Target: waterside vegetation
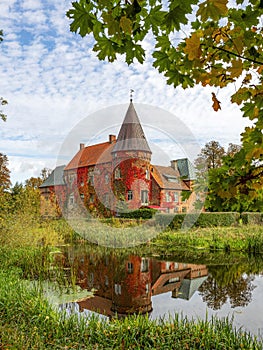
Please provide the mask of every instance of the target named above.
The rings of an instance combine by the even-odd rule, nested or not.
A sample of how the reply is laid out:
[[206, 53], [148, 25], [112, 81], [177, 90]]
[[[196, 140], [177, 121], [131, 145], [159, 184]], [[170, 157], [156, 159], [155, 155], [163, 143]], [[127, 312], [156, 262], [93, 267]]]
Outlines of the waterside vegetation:
[[[204, 262], [213, 262], [214, 255], [222, 254], [221, 261], [228, 259], [230, 264], [234, 262], [235, 257], [228, 258], [228, 251], [256, 253], [251, 257], [256, 267], [256, 256], [262, 252], [263, 242], [263, 228], [259, 225], [241, 225], [233, 227], [193, 228], [187, 231], [173, 230], [168, 229], [143, 245], [124, 249], [109, 248], [87, 243], [73, 231], [71, 227], [63, 220], [51, 220], [45, 221], [31, 220], [31, 226], [24, 215], [19, 218], [21, 226], [15, 225], [16, 236], [11, 235], [12, 221], [5, 220], [0, 231], [1, 248], [0, 253], [0, 341], [2, 349], [126, 349], [130, 348], [161, 349], [262, 349], [262, 343], [244, 331], [234, 329], [229, 319], [218, 319], [193, 321], [181, 315], [176, 315], [172, 319], [155, 321], [141, 315], [107, 321], [95, 316], [88, 318], [63, 314], [49, 304], [43, 293], [40, 282], [55, 279], [61, 287], [66, 283], [59, 267], [60, 260], [53, 260], [66, 247], [76, 246], [80, 249], [96, 250], [99, 255], [114, 253], [119, 255], [138, 254], [169, 257], [173, 256], [185, 260], [202, 257]], [[117, 220], [114, 224], [119, 234], [125, 231], [126, 224]], [[75, 277], [72, 272], [70, 284], [74, 287]], [[27, 281], [36, 281], [33, 285]]]
[[29, 288], [22, 278], [22, 272], [19, 268], [9, 270], [1, 269], [0, 274], [0, 328], [1, 334], [0, 343], [2, 349], [126, 349], [130, 348], [135, 349], [221, 349], [262, 349], [262, 344], [254, 338], [241, 330], [234, 330], [229, 319], [220, 320], [216, 319], [195, 322], [182, 316], [176, 315], [168, 321], [161, 320], [153, 321], [146, 316], [139, 315], [128, 317], [124, 319], [113, 318], [111, 321], [103, 320], [96, 316], [85, 318], [63, 314], [58, 312], [51, 307], [37, 288]]

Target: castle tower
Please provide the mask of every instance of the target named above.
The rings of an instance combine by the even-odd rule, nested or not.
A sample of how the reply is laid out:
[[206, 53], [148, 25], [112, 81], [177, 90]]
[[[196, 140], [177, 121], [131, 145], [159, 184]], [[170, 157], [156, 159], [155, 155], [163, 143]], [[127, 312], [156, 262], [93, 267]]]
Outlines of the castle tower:
[[149, 204], [150, 176], [150, 170], [151, 152], [138, 116], [135, 109], [131, 97], [130, 103], [116, 141], [112, 151], [113, 165], [113, 181], [115, 189], [115, 192], [119, 198], [127, 203], [128, 209], [135, 209]]
[[121, 158], [129, 156], [133, 158], [139, 158], [150, 162], [152, 153], [147, 141], [139, 119], [131, 99], [127, 112], [118, 135], [116, 143], [112, 151], [113, 159], [118, 158], [121, 162]]

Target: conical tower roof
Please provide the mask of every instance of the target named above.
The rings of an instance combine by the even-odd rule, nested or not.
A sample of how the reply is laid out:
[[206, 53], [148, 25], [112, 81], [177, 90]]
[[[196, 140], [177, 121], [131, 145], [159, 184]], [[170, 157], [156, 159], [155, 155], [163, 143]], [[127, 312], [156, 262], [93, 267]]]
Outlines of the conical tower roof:
[[113, 153], [121, 151], [139, 151], [146, 152], [151, 154], [152, 153], [148, 144], [143, 130], [139, 119], [133, 104], [131, 101], [117, 138], [117, 140], [112, 152]]

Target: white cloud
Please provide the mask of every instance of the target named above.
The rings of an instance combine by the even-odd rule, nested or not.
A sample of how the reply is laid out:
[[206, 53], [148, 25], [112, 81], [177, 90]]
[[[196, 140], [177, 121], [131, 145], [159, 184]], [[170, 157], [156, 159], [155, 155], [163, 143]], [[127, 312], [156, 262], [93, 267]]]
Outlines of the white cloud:
[[[216, 112], [212, 111], [211, 89], [199, 87], [185, 90], [167, 85], [164, 77], [151, 67], [151, 60], [148, 56], [144, 66], [137, 63], [128, 67], [122, 60], [112, 63], [99, 61], [91, 48], [92, 37], [82, 38], [69, 31], [69, 21], [64, 14], [71, 6], [70, 0], [60, 2], [48, 0], [26, 0], [18, 2], [14, 0], [1, 0], [1, 21], [5, 35], [4, 41], [0, 46], [0, 95], [8, 99], [9, 104], [5, 108], [9, 120], [1, 126], [1, 137], [0, 142], [1, 152], [7, 154], [12, 172], [12, 181], [22, 181], [31, 176], [37, 175], [44, 166], [51, 167], [55, 164], [54, 160], [64, 139], [75, 125], [92, 113], [105, 107], [128, 102], [130, 89], [135, 89], [134, 100], [137, 104], [143, 103], [159, 107], [170, 112], [187, 125], [201, 145], [213, 139], [225, 145], [230, 142], [237, 142], [246, 122], [237, 107], [231, 105], [229, 99], [229, 90], [215, 92], [222, 103], [222, 111]], [[147, 52], [151, 51], [151, 36], [148, 36], [146, 46]], [[175, 120], [170, 119], [161, 121], [167, 127], [169, 122], [174, 127]], [[103, 129], [105, 123], [101, 121], [99, 127]], [[116, 123], [113, 115], [111, 121]], [[166, 148], [170, 147], [167, 143]]]

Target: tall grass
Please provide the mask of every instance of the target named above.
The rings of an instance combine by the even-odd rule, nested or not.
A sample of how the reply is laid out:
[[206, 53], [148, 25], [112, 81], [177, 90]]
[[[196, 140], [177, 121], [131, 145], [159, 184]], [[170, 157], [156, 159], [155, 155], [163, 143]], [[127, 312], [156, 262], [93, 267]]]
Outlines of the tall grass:
[[208, 251], [218, 251], [233, 252], [237, 251], [249, 253], [263, 254], [263, 226], [259, 225], [247, 225], [249, 226], [227, 227], [201, 228], [192, 229], [185, 232], [179, 231], [167, 231], [160, 234], [150, 242], [150, 245], [158, 247], [165, 250], [170, 247], [169, 251], [191, 250], [194, 251], [201, 249]]
[[151, 320], [145, 315], [132, 316], [122, 319], [115, 318], [109, 321], [93, 316], [86, 318], [57, 313], [42, 296], [39, 290], [30, 288], [20, 279], [22, 272], [18, 269], [0, 271], [0, 340], [2, 349], [86, 349], [179, 349], [262, 349], [262, 344], [247, 333], [233, 329], [231, 321], [227, 319], [221, 320], [214, 318], [210, 321], [206, 320], [195, 322], [184, 317], [177, 316], [167, 321], [163, 320], [155, 321]]

